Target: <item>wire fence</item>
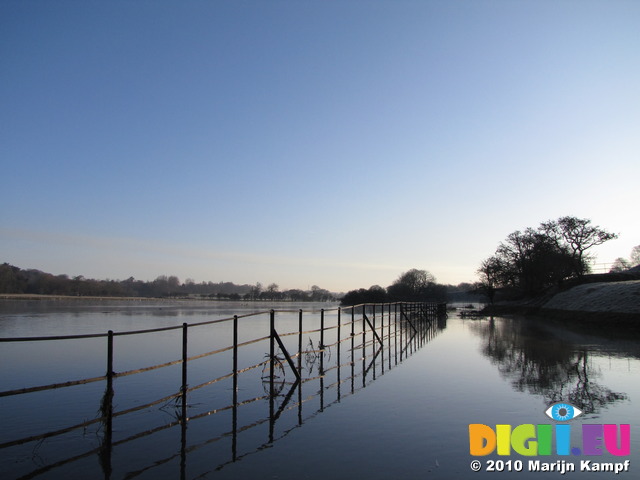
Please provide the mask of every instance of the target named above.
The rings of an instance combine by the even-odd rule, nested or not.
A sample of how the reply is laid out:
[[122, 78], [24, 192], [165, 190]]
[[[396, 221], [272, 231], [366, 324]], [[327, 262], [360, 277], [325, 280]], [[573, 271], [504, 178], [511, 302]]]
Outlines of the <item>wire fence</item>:
[[[614, 262], [593, 262], [589, 264], [590, 272], [594, 274], [599, 274], [610, 273], [612, 269], [618, 265]], [[631, 267], [624, 267], [623, 269], [630, 268]]]
[[[182, 478], [185, 472], [187, 454], [223, 439], [231, 439], [230, 456], [218, 465], [218, 469], [272, 443], [304, 423], [303, 404], [319, 400], [319, 407], [311, 412], [312, 417], [347, 395], [351, 395], [403, 361], [436, 335], [446, 321], [446, 304], [397, 302], [386, 304], [366, 304], [312, 312], [285, 310], [272, 310], [190, 324], [133, 331], [63, 336], [0, 338], [0, 343], [42, 342], [104, 338], [106, 343], [105, 375], [0, 391], [0, 398], [29, 396], [37, 392], [54, 391], [103, 381], [104, 389], [97, 416], [64, 427], [7, 440], [0, 444], [0, 451], [8, 452], [13, 448], [30, 444], [40, 444], [46, 440], [97, 425], [102, 433], [100, 446], [38, 466], [19, 478], [33, 478], [91, 456], [98, 455], [105, 478], [111, 478], [113, 450], [133, 441], [175, 428], [181, 428], [181, 446], [179, 454], [174, 453], [141, 468], [127, 473], [126, 478], [133, 478], [158, 466], [179, 458]], [[155, 334], [172, 330], [179, 331], [181, 339], [181, 356], [164, 362], [135, 369], [116, 371], [114, 348], [120, 337]], [[117, 410], [115, 387], [122, 378], [166, 368], [180, 365], [180, 385], [160, 398]], [[127, 428], [117, 428], [121, 438], [114, 438], [114, 424], [125, 426], [126, 418], [134, 413], [164, 408], [171, 406], [174, 420], [133, 433]], [[199, 335], [205, 328], [214, 329], [222, 324], [232, 328], [232, 341], [230, 345], [190, 355], [190, 336]], [[195, 421], [221, 414], [231, 414], [231, 427], [187, 447], [187, 426]], [[198, 360], [220, 355], [220, 362], [228, 361], [229, 353], [231, 358], [230, 371], [193, 385], [189, 383], [189, 366]], [[188, 401], [198, 391], [211, 388], [222, 382], [232, 382], [228, 400], [215, 408], [208, 403], [200, 412]], [[262, 424], [268, 425], [268, 436], [265, 443], [244, 453], [238, 451], [238, 436]], [[267, 328], [263, 335], [241, 341], [238, 336], [241, 321], [250, 317], [260, 319]], [[239, 380], [251, 373], [253, 378], [259, 378], [262, 389], [248, 389], [253, 395], [240, 399]], [[275, 425], [287, 412], [297, 412], [297, 420], [278, 435]], [[297, 329], [290, 331], [278, 331], [277, 318], [297, 316]], [[268, 349], [260, 361], [255, 362], [255, 355], [245, 355], [250, 362], [239, 365], [244, 353], [251, 346]], [[261, 403], [268, 403], [267, 414], [242, 416], [241, 411]], [[228, 389], [219, 392], [223, 398]], [[327, 401], [332, 390], [336, 394]], [[241, 424], [241, 417], [249, 420]]]

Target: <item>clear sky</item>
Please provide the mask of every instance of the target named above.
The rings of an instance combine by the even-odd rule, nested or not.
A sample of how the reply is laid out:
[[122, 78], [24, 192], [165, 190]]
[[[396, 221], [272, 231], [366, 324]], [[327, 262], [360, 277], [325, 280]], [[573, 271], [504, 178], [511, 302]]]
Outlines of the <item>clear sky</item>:
[[185, 280], [278, 283], [281, 289], [318, 285], [335, 292], [390, 283], [411, 267], [431, 271], [442, 284], [476, 280], [475, 270], [509, 233], [566, 215], [576, 215], [621, 235], [619, 239], [595, 249], [599, 262], [613, 262], [640, 242], [640, 2], [612, 0], [376, 1], [59, 1], [2, 0], [0, 12], [0, 260], [24, 268], [96, 278], [151, 280], [164, 273]]

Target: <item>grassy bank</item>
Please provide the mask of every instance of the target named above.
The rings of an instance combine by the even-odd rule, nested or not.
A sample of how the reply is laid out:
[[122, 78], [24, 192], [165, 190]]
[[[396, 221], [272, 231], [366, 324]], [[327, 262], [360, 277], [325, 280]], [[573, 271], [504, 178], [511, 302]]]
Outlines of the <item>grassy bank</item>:
[[640, 330], [640, 280], [627, 280], [629, 281], [599, 282], [581, 284], [555, 294], [551, 292], [544, 296], [532, 299], [508, 302], [500, 302], [486, 308], [485, 313], [494, 315], [513, 314], [540, 315], [546, 318], [587, 323], [599, 323], [605, 325], [607, 329], [617, 325], [633, 325]]

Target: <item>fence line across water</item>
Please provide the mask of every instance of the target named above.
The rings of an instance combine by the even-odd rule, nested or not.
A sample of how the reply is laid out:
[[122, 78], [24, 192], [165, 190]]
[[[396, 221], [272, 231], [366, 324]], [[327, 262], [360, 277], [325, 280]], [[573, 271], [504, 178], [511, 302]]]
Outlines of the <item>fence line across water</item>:
[[[320, 328], [302, 327], [309, 313], [302, 310], [272, 310], [189, 324], [133, 331], [78, 335], [41, 337], [0, 338], [0, 342], [29, 342], [106, 338], [106, 373], [101, 376], [2, 391], [0, 397], [11, 397], [104, 381], [105, 387], [97, 417], [52, 431], [22, 437], [0, 443], [0, 450], [44, 440], [98, 424], [103, 433], [101, 446], [36, 469], [21, 478], [33, 478], [45, 472], [95, 454], [99, 456], [105, 478], [111, 478], [111, 456], [113, 448], [176, 426], [181, 426], [180, 464], [182, 477], [186, 466], [187, 424], [195, 420], [224, 412], [232, 412], [231, 430], [209, 439], [199, 446], [211, 444], [225, 438], [232, 438], [230, 463], [242, 457], [237, 451], [238, 434], [269, 421], [268, 445], [276, 440], [274, 431], [276, 423], [285, 412], [297, 409], [298, 417], [295, 428], [303, 423], [302, 404], [317, 398], [321, 402], [317, 413], [344, 397], [341, 386], [350, 381], [349, 395], [376, 379], [378, 368], [383, 374], [412, 354], [437, 333], [441, 321], [446, 318], [446, 304], [397, 302], [388, 304], [364, 304], [320, 311]], [[114, 370], [115, 359], [114, 348], [117, 337], [170, 331], [181, 330], [181, 358], [150, 366], [118, 372]], [[151, 371], [181, 364], [180, 386], [178, 390], [159, 399], [114, 412], [115, 383], [119, 378]], [[165, 406], [173, 401], [176, 412], [174, 421], [113, 441], [113, 424], [115, 419], [159, 405]], [[189, 332], [197, 328], [222, 323], [232, 325], [232, 345], [189, 356]], [[189, 416], [189, 396], [198, 390], [226, 380], [232, 380], [231, 403]], [[230, 372], [196, 385], [189, 386], [189, 362], [230, 351], [232, 363]], [[269, 316], [269, 334], [240, 342], [238, 335], [240, 319]], [[261, 369], [264, 394], [239, 400], [239, 375]], [[268, 416], [238, 427], [238, 408], [261, 401], [269, 401]], [[269, 352], [262, 361], [239, 368], [240, 349], [268, 340]], [[298, 327], [296, 331], [278, 332], [276, 322], [277, 316], [298, 314]], [[318, 391], [303, 399], [303, 385], [319, 382]], [[285, 344], [288, 337], [297, 337], [297, 351], [292, 354]], [[325, 406], [325, 393], [335, 387], [338, 398]], [[303, 360], [317, 366], [317, 374], [313, 375], [313, 367], [304, 377]], [[333, 348], [338, 356], [332, 365], [325, 365]], [[342, 347], [346, 342], [349, 355], [345, 363], [342, 357]], [[325, 386], [325, 382], [331, 372], [335, 372], [335, 381]], [[303, 350], [303, 338], [308, 334], [310, 346]], [[320, 336], [316, 346], [312, 344], [311, 335]], [[334, 342], [329, 343], [328, 335], [335, 330]], [[328, 314], [336, 320], [327, 326]], [[355, 382], [360, 376], [362, 383], [357, 389]], [[127, 478], [137, 477], [136, 472], [130, 472]], [[344, 369], [348, 369], [346, 378], [341, 377]], [[297, 401], [290, 403], [297, 391]], [[193, 444], [188, 451], [200, 448]], [[317, 313], [310, 320], [317, 322]]]

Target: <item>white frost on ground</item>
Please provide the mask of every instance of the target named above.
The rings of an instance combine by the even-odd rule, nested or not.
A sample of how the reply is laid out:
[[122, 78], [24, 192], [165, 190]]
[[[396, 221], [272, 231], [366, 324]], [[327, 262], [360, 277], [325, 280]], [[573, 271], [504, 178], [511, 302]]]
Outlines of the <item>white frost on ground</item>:
[[640, 280], [602, 283], [583, 284], [556, 295], [542, 307], [545, 309], [551, 309], [590, 312], [608, 312], [640, 314]]

